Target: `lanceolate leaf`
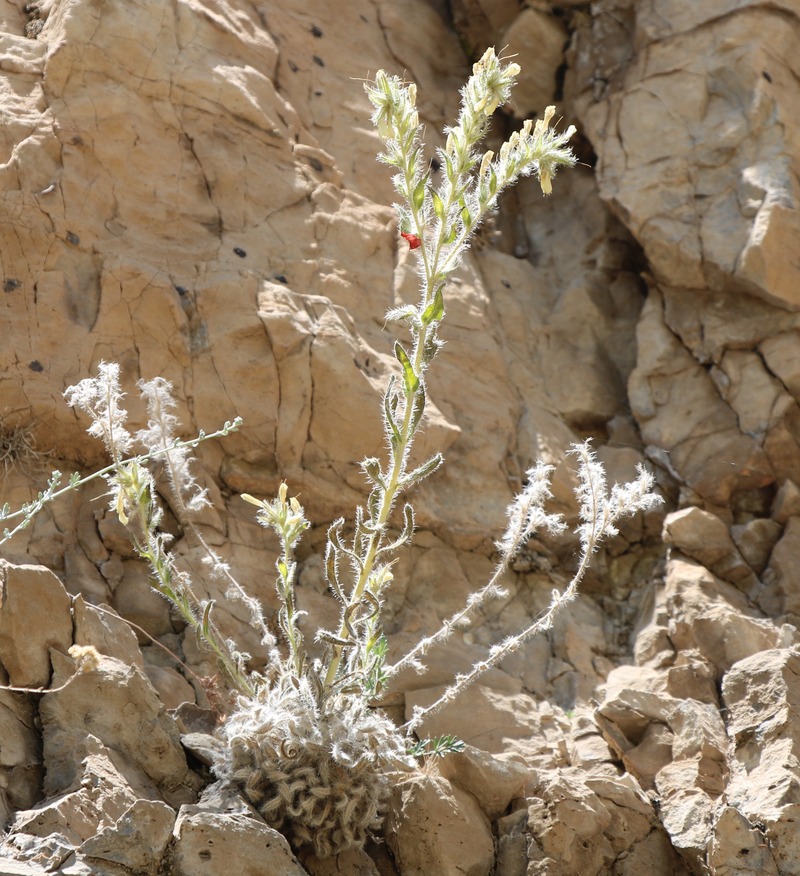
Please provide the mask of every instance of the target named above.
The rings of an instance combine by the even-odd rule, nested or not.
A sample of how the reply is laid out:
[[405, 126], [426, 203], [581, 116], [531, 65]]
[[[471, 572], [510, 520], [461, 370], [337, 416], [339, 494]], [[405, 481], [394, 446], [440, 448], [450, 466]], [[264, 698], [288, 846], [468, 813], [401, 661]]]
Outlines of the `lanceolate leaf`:
[[439, 195], [434, 190], [432, 193], [432, 200], [434, 212], [437, 217], [440, 221], [443, 221], [445, 212], [443, 202]]
[[392, 447], [396, 447], [401, 442], [401, 434], [395, 418], [395, 414], [398, 402], [398, 396], [395, 390], [395, 378], [394, 374], [390, 379], [385, 393], [383, 397], [385, 428]]
[[209, 636], [210, 614], [214, 604], [214, 600], [209, 600], [204, 607], [202, 617], [201, 623], [199, 628], [202, 636], [207, 639]]
[[413, 508], [410, 504], [406, 504], [403, 511], [404, 517], [404, 527], [397, 539], [379, 549], [378, 555], [388, 554], [409, 542], [413, 534], [414, 528], [414, 515]]
[[420, 210], [424, 203], [425, 195], [425, 191], [427, 180], [424, 176], [417, 184], [414, 190], [412, 198], [415, 210]]
[[437, 452], [437, 453], [420, 466], [406, 476], [403, 482], [404, 486], [418, 483], [420, 481], [437, 470], [443, 462], [444, 458], [442, 454]]
[[444, 316], [444, 304], [442, 290], [440, 285], [435, 291], [433, 299], [424, 310], [421, 319], [423, 324], [428, 325], [432, 322], [441, 320]]
[[415, 373], [412, 364], [406, 351], [399, 342], [395, 342], [394, 352], [403, 369], [403, 377], [406, 396], [411, 395], [416, 392], [419, 387], [419, 379]]
[[426, 401], [426, 394], [424, 386], [420, 386], [417, 394], [414, 400], [410, 425], [410, 432], [413, 435], [417, 428], [424, 412]]

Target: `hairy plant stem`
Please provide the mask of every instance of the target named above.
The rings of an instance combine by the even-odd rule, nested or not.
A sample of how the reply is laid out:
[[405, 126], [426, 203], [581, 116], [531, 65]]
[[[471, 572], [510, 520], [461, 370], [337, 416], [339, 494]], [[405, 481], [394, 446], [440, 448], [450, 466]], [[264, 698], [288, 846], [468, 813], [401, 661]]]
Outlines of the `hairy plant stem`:
[[242, 421], [238, 416], [234, 421], [226, 422], [223, 427], [212, 433], [206, 434], [202, 432], [195, 438], [187, 441], [177, 440], [172, 446], [113, 462], [89, 475], [79, 478], [74, 474], [67, 485], [58, 490], [54, 489], [60, 483], [62, 475], [60, 471], [52, 472], [49, 485], [36, 499], [13, 512], [4, 508], [0, 511], [0, 521], [12, 520], [20, 517], [24, 518], [12, 530], [4, 529], [0, 538], [0, 546], [9, 540], [20, 531], [26, 528], [39, 511], [46, 505], [67, 494], [93, 481], [118, 471], [119, 464], [137, 463], [141, 464], [168, 454], [173, 447], [194, 448], [206, 440], [226, 436], [240, 428]]
[[[130, 533], [136, 551], [140, 557], [148, 563], [156, 579], [152, 586], [176, 608], [185, 622], [199, 635], [216, 657], [227, 678], [240, 692], [251, 696], [255, 696], [255, 689], [239, 668], [231, 656], [223, 638], [209, 616], [213, 601], [202, 604], [194, 597], [189, 588], [178, 582], [177, 587], [173, 583], [173, 564], [161, 540], [155, 533], [155, 522], [151, 511], [155, 501], [147, 484], [136, 496], [135, 484], [127, 493], [127, 497], [136, 510], [136, 524], [140, 534]], [[125, 465], [118, 465], [117, 474], [121, 484], [131, 481]]]

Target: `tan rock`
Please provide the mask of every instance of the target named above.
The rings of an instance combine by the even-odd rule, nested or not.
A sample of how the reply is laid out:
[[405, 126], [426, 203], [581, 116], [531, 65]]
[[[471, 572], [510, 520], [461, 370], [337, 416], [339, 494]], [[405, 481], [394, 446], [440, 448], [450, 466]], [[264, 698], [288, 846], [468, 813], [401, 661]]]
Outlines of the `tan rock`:
[[207, 811], [197, 806], [183, 805], [175, 823], [172, 856], [172, 869], [176, 876], [199, 876], [213, 872], [223, 872], [230, 867], [232, 860], [242, 873], [263, 871], [284, 874], [288, 876], [305, 876], [306, 872], [297, 861], [283, 836], [256, 818], [237, 813], [229, 814]]
[[732, 665], [740, 660], [765, 650], [790, 644], [785, 638], [789, 631], [784, 632], [771, 621], [749, 617], [727, 606], [715, 605], [696, 618], [693, 625], [699, 652], [722, 672], [728, 671]]
[[617, 758], [607, 743], [603, 738], [590, 712], [579, 711], [571, 715], [571, 730], [568, 743], [569, 761], [571, 766], [585, 770], [591, 774], [604, 774], [614, 776], [618, 774]]
[[186, 679], [173, 669], [166, 667], [147, 665], [144, 669], [146, 675], [156, 691], [160, 700], [168, 710], [176, 709], [184, 703], [195, 703], [195, 691]]
[[150, 584], [151, 572], [144, 563], [134, 560], [123, 561], [124, 576], [115, 589], [114, 598], [115, 608], [122, 617], [142, 628], [145, 632], [135, 631], [140, 645], [147, 644], [150, 640], [147, 634], [155, 638], [173, 632], [169, 604], [165, 598], [158, 594]]
[[94, 647], [99, 653], [114, 657], [127, 664], [144, 668], [143, 658], [137, 642], [136, 636], [129, 625], [112, 609], [106, 605], [96, 606], [87, 604], [79, 595], [73, 603], [74, 641], [77, 645]]
[[780, 382], [768, 372], [763, 359], [757, 353], [741, 350], [728, 350], [723, 355], [719, 366], [712, 369], [711, 375], [720, 392], [721, 397], [729, 404], [737, 416], [740, 430], [744, 433], [763, 439], [771, 428], [786, 414], [788, 407], [794, 404], [792, 397], [785, 391]]
[[162, 857], [171, 838], [175, 817], [174, 809], [161, 802], [138, 799], [111, 827], [101, 830], [96, 835], [85, 840], [76, 853], [72, 862], [68, 861], [59, 871], [66, 876], [77, 876], [84, 873], [92, 873], [98, 876], [123, 868], [139, 873], [156, 873], [160, 865]]
[[13, 827], [13, 834], [5, 841], [3, 850], [22, 860], [31, 859], [40, 863], [48, 862], [57, 866], [77, 847], [106, 828], [112, 828], [130, 807], [135, 805], [143, 789], [139, 784], [130, 785], [126, 777], [117, 769], [113, 754], [102, 746], [96, 738], [89, 736], [85, 748], [89, 752], [83, 762], [76, 766], [76, 785], [64, 793], [17, 813]]
[[768, 565], [762, 576], [762, 587], [756, 598], [758, 603], [767, 614], [774, 615], [786, 615], [788, 620], [796, 622], [800, 617], [800, 592], [797, 587], [795, 572], [795, 559], [800, 548], [800, 517], [791, 517], [788, 522], [782, 536], [773, 549]]
[[340, 853], [334, 857], [322, 859], [312, 854], [301, 854], [301, 862], [304, 869], [310, 876], [382, 876], [375, 863], [365, 850], [360, 848], [355, 848]]
[[622, 760], [625, 767], [639, 782], [643, 789], [652, 791], [655, 787], [655, 778], [662, 768], [672, 761], [674, 735], [668, 727], [660, 723], [651, 723], [646, 728], [639, 743], [623, 754]]
[[481, 51], [481, 46], [493, 44], [497, 46], [501, 32], [519, 15], [519, 6], [512, 0], [454, 0], [451, 11], [454, 25], [470, 50], [477, 54]]
[[[723, 699], [729, 711], [729, 733], [734, 743], [734, 752], [730, 762], [732, 774], [727, 790], [727, 801], [741, 813], [737, 830], [756, 830], [743, 845], [757, 862], [765, 843], [780, 872], [793, 859], [797, 836], [791, 827], [799, 809], [795, 802], [798, 779], [797, 757], [798, 739], [796, 714], [798, 701], [796, 649], [776, 649], [754, 655], [734, 665], [723, 680]], [[723, 852], [724, 833], [713, 849], [719, 857]], [[719, 827], [720, 833], [729, 826], [724, 823]]]
[[497, 847], [497, 861], [495, 876], [526, 876], [528, 861], [528, 849], [527, 832], [528, 814], [527, 809], [519, 809], [509, 815], [499, 819], [496, 823], [498, 836]]
[[692, 650], [701, 653], [703, 646], [699, 641], [695, 625], [696, 619], [707, 613], [712, 604], [721, 605], [725, 609], [731, 609], [751, 618], [755, 613], [747, 597], [736, 588], [716, 577], [703, 567], [676, 554], [669, 558], [666, 573], [666, 597], [670, 614], [668, 624], [670, 638], [674, 646], [681, 652]]
[[[422, 738], [453, 734], [470, 745], [490, 753], [512, 752], [521, 756], [528, 762], [535, 762], [538, 757], [553, 763], [566, 755], [565, 735], [568, 725], [560, 720], [547, 703], [538, 704], [533, 698], [521, 692], [513, 693], [497, 690], [476, 682], [463, 694], [421, 723], [417, 733]], [[443, 687], [411, 691], [406, 694], [406, 720], [411, 717], [415, 705], [423, 707], [433, 703], [443, 691]]]
[[769, 845], [765, 840], [764, 833], [754, 826], [733, 806], [728, 806], [720, 812], [713, 829], [713, 838], [709, 854], [709, 863], [716, 873], [736, 872], [745, 867], [751, 872], [772, 876], [778, 876], [779, 869]]
[[[742, 434], [732, 410], [722, 402], [708, 374], [665, 325], [662, 297], [653, 291], [647, 299], [637, 331], [639, 359], [630, 379], [628, 388], [633, 412], [641, 424], [642, 434], [647, 442], [669, 451], [670, 463], [690, 487], [713, 504], [724, 505], [733, 490], [762, 486], [771, 480], [770, 467], [763, 452], [751, 438]], [[691, 436], [714, 433], [714, 442], [700, 442]]]
[[190, 773], [174, 721], [169, 717], [143, 672], [136, 666], [128, 666], [111, 657], [101, 657], [99, 668], [93, 671], [76, 673], [64, 683], [61, 689], [48, 694], [43, 700], [40, 711], [43, 728], [44, 759], [47, 772], [44, 791], [49, 794], [59, 793], [71, 787], [79, 777], [78, 764], [87, 751], [86, 726], [104, 745], [114, 749], [135, 773], [147, 779], [169, 803], [177, 803], [193, 798], [197, 778]]
[[41, 797], [42, 770], [40, 740], [36, 727], [34, 706], [29, 697], [5, 690], [0, 690], [0, 738], [3, 742], [0, 752], [0, 815], [5, 829], [14, 810], [31, 808]]
[[488, 820], [472, 796], [441, 777], [419, 773], [398, 784], [393, 792], [386, 824], [386, 839], [402, 874], [409, 876], [422, 876], [434, 872], [447, 876], [488, 876], [494, 868], [494, 844]]
[[467, 744], [462, 752], [449, 755], [441, 759], [437, 764], [439, 774], [450, 782], [473, 796], [489, 819], [493, 821], [500, 817], [506, 810], [514, 797], [520, 796], [531, 771], [526, 765], [514, 760], [509, 756], [495, 756]]
[[[609, 872], [615, 860], [634, 853], [637, 848], [654, 830], [655, 818], [651, 805], [631, 777], [582, 779], [578, 771], [562, 770], [557, 773], [540, 772], [536, 782], [531, 785], [529, 804], [529, 873], [563, 876], [582, 872], [596, 876]], [[658, 863], [665, 869], [657, 872], [670, 873], [675, 860], [673, 851]], [[634, 860], [645, 851], [640, 849]]]
[[64, 556], [64, 568], [65, 578], [69, 583], [71, 596], [81, 595], [91, 604], [105, 603], [110, 601], [111, 595], [108, 583], [95, 565], [85, 554], [79, 546], [73, 546], [66, 550]]
[[37, 865], [18, 862], [4, 857], [0, 859], [0, 876], [46, 876], [48, 871]]
[[734, 543], [727, 527], [721, 519], [715, 515], [696, 507], [690, 507], [668, 514], [664, 521], [663, 537], [666, 543], [673, 545], [686, 555], [694, 559], [720, 577], [741, 586], [745, 590], [755, 582], [755, 577], [752, 571], [744, 561]]
[[69, 609], [70, 599], [61, 582], [50, 570], [42, 566], [14, 566], [0, 559], [0, 660], [12, 685], [27, 687], [40, 687], [48, 684], [51, 674], [49, 648], [65, 653], [72, 644], [72, 622]]
[[661, 769], [656, 778], [656, 787], [660, 797], [661, 821], [674, 847], [693, 870], [699, 869], [704, 859], [708, 834], [715, 810], [715, 798], [703, 788], [707, 783], [699, 761], [692, 759], [684, 761], [674, 761]]
[[772, 512], [772, 516], [775, 521], [780, 524], [786, 524], [792, 516], [800, 516], [800, 488], [795, 482], [790, 479], [786, 479], [780, 486], [773, 503]]
[[798, 351], [798, 331], [787, 331], [771, 335], [763, 340], [759, 347], [759, 351], [763, 356], [766, 364], [770, 371], [775, 374], [794, 398], [800, 398], [800, 355]]
[[547, 106], [553, 102], [555, 96], [557, 72], [564, 59], [564, 50], [568, 36], [565, 28], [555, 17], [533, 8], [523, 8], [504, 31], [501, 41], [508, 47], [508, 51], [520, 57], [522, 70], [513, 96], [514, 114], [517, 118], [523, 119], [542, 114]]
[[[737, 749], [741, 746], [750, 748], [759, 741], [764, 742], [775, 740], [788, 741], [795, 745], [800, 744], [800, 729], [795, 728], [792, 717], [798, 693], [794, 675], [800, 658], [794, 649], [771, 649], [751, 656], [740, 661], [731, 668], [723, 680], [722, 694], [725, 705], [729, 712], [728, 731], [736, 741]], [[758, 740], [752, 738], [757, 731]]]
[[744, 559], [756, 574], [761, 574], [765, 569], [773, 548], [782, 534], [782, 527], [778, 521], [764, 518], [757, 518], [747, 523], [731, 527], [731, 535], [739, 551]]
[[[730, 277], [744, 289], [786, 307], [798, 301], [779, 265], [786, 256], [796, 217], [785, 206], [785, 194], [792, 186], [783, 175], [769, 173], [758, 159], [773, 139], [769, 112], [791, 113], [786, 66], [771, 64], [761, 47], [747, 38], [757, 20], [762, 33], [769, 32], [769, 45], [782, 47], [792, 42], [792, 32], [779, 14], [760, 17], [752, 9], [716, 19], [713, 24], [681, 32], [672, 16], [649, 6], [635, 16], [634, 39], [651, 45], [647, 55], [629, 53], [612, 73], [612, 86], [601, 101], [590, 103], [597, 92], [591, 79], [592, 64], [587, 62], [582, 98], [585, 102], [584, 125], [602, 156], [600, 168], [601, 188], [640, 239], [657, 275], [671, 285], [696, 288], [708, 285], [719, 288], [723, 277]], [[730, 123], [730, 106], [746, 93], [748, 109]], [[737, 68], [736, 85], [733, 89], [724, 76], [735, 53]], [[774, 148], [792, 154], [791, 136]]]

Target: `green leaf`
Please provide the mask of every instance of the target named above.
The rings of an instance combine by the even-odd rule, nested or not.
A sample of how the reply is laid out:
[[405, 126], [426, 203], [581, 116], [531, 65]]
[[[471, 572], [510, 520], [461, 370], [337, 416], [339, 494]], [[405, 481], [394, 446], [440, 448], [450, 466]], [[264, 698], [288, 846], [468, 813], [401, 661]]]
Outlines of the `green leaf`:
[[444, 458], [441, 453], [437, 453], [405, 477], [403, 480], [403, 486], [415, 484], [434, 472], [440, 467], [444, 460]]
[[329, 527], [325, 555], [325, 568], [326, 580], [329, 588], [337, 600], [344, 605], [345, 599], [339, 578], [339, 570], [338, 566], [339, 554], [335, 541], [335, 536], [331, 531], [337, 527], [340, 529], [344, 522], [341, 517]]
[[444, 306], [442, 290], [442, 286], [438, 286], [435, 292], [433, 299], [424, 310], [422, 314], [421, 320], [424, 325], [428, 325], [432, 322], [441, 320], [444, 315]]
[[432, 191], [432, 200], [434, 212], [437, 217], [440, 221], [444, 221], [445, 212], [444, 203], [436, 191]]
[[214, 604], [214, 600], [209, 600], [206, 604], [203, 611], [200, 627], [199, 627], [201, 635], [206, 639], [208, 639], [210, 635], [209, 630], [210, 618], [210, 614]]
[[442, 757], [449, 753], [453, 752], [457, 753], [463, 751], [465, 746], [464, 742], [449, 734], [440, 737], [428, 738], [417, 742], [408, 748], [407, 753], [414, 757], [423, 757], [429, 755], [436, 757]]
[[426, 394], [424, 386], [421, 386], [413, 401], [412, 413], [410, 423], [410, 434], [414, 434], [423, 416], [426, 403]]
[[416, 185], [412, 195], [412, 202], [415, 210], [418, 211], [422, 208], [424, 202], [427, 179], [427, 177], [423, 176]]
[[396, 411], [398, 402], [398, 397], [395, 391], [395, 376], [392, 374], [383, 397], [384, 417], [386, 432], [392, 446], [395, 447], [401, 442], [401, 434], [394, 415]]
[[406, 397], [416, 393], [420, 385], [419, 379], [415, 373], [408, 354], [399, 342], [395, 342], [394, 352], [403, 369], [403, 377]]

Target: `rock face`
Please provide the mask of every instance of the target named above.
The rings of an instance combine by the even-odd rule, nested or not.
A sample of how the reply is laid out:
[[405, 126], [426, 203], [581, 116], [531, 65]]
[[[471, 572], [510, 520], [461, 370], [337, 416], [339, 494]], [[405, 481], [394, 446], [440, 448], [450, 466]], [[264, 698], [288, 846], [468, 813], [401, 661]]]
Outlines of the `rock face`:
[[[494, 142], [550, 103], [579, 130], [580, 167], [557, 178], [552, 200], [523, 183], [505, 199], [448, 290], [445, 349], [430, 372], [429, 418], [418, 451], [443, 450], [447, 464], [415, 494], [418, 534], [395, 566], [385, 625], [394, 654], [430, 633], [491, 575], [506, 506], [535, 458], [556, 464], [555, 504], [574, 518], [573, 479], [563, 458], [571, 442], [591, 435], [613, 483], [647, 461], [668, 501], [663, 511], [629, 522], [597, 558], [580, 598], [547, 636], [531, 642], [425, 728], [432, 734], [456, 732], [469, 744], [466, 752], [397, 785], [383, 844], [330, 861], [296, 860], [283, 840], [242, 803], [211, 790], [198, 745], [188, 757], [179, 736], [206, 732], [225, 695], [215, 687], [213, 666], [155, 593], [98, 481], [50, 506], [0, 548], [0, 683], [0, 734], [0, 873], [186, 874], [235, 872], [418, 874], [435, 859], [437, 871], [519, 875], [797, 873], [798, 554], [800, 542], [800, 219], [798, 208], [797, 8], [786, 0], [519, 2], [512, 0], [302, 2], [45, 0], [0, 8], [0, 266], [0, 501], [16, 509], [43, 488], [51, 469], [87, 471], [105, 464], [104, 453], [60, 395], [104, 360], [120, 362], [127, 387], [160, 374], [174, 384], [185, 435], [243, 416], [243, 430], [199, 448], [198, 474], [215, 503], [198, 517], [197, 528], [269, 611], [276, 605], [270, 574], [277, 547], [253, 520], [238, 493], [271, 496], [285, 479], [317, 525], [300, 548], [299, 603], [325, 624], [330, 613], [320, 555], [327, 525], [366, 496], [358, 459], [381, 452], [380, 396], [394, 361], [383, 314], [416, 295], [414, 255], [397, 236], [388, 172], [373, 160], [379, 146], [359, 82], [381, 67], [415, 80], [431, 146], [452, 117], [470, 64], [488, 44], [508, 45], [524, 70], [515, 103], [497, 120]], [[508, 594], [431, 658], [428, 675], [402, 677], [386, 708], [398, 721], [539, 614], [574, 567], [574, 541], [534, 540], [506, 580]], [[266, 657], [245, 613], [230, 604], [176, 506], [163, 519], [183, 568], [217, 604], [217, 625], [261, 662]], [[132, 392], [127, 402], [136, 425], [144, 425], [143, 408]]]

